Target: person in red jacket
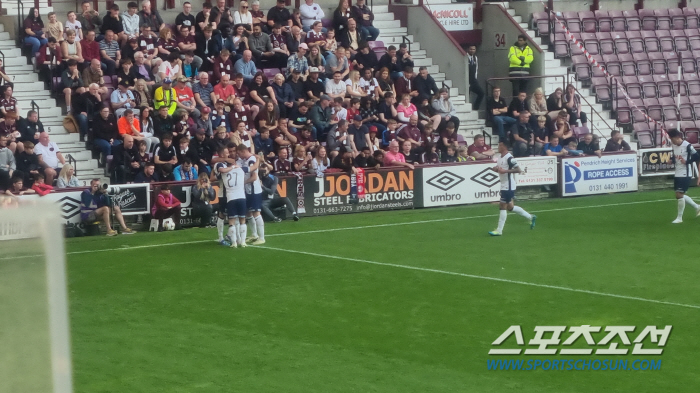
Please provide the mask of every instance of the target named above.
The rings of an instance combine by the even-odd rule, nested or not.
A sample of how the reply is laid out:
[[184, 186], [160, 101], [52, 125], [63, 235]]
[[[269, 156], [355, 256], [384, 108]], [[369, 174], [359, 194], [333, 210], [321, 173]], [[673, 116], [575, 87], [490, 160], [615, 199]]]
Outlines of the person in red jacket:
[[53, 191], [53, 186], [44, 183], [44, 176], [40, 174], [36, 174], [34, 177], [34, 183], [31, 188], [33, 190], [40, 196], [45, 196]]
[[159, 227], [162, 232], [162, 220], [168, 218], [173, 218], [177, 229], [180, 229], [181, 206], [181, 202], [171, 193], [168, 183], [161, 186], [160, 192], [153, 206], [151, 211], [153, 218], [158, 219], [160, 223]]

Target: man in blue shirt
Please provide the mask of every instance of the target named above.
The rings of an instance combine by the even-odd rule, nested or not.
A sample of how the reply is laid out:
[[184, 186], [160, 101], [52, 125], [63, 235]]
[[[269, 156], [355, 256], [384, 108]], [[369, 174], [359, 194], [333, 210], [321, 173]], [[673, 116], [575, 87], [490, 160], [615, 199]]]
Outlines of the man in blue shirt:
[[[83, 191], [81, 195], [81, 202], [80, 206], [81, 212], [81, 220], [87, 222], [92, 223], [96, 221], [104, 221], [107, 231], [107, 236], [114, 236], [118, 233], [110, 226], [111, 213], [110, 208], [111, 202], [107, 194], [107, 190], [101, 187], [99, 183], [100, 179], [91, 179], [90, 188]], [[112, 207], [118, 223], [122, 226], [122, 234], [129, 235], [137, 232], [127, 227], [125, 223], [119, 206], [115, 205]]]
[[552, 136], [549, 143], [544, 146], [545, 155], [550, 156], [566, 156], [569, 152], [560, 145], [559, 144], [559, 138], [556, 136]]
[[241, 59], [237, 60], [234, 66], [234, 72], [235, 74], [239, 73], [243, 75], [244, 81], [247, 83], [251, 82], [257, 72], [256, 64], [252, 60], [252, 52], [249, 50], [245, 50]]

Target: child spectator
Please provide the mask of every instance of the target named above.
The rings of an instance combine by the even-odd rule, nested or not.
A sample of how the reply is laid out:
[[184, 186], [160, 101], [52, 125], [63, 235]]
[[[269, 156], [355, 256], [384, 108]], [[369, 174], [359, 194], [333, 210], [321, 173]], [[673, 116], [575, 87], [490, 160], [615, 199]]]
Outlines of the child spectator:
[[442, 163], [448, 163], [457, 162], [457, 157], [455, 153], [455, 146], [451, 145], [448, 145], [444, 154], [442, 155], [441, 160]]
[[53, 191], [53, 187], [50, 185], [44, 183], [44, 176], [40, 174], [34, 174], [34, 183], [31, 188], [33, 190], [40, 196], [45, 196]]
[[421, 154], [419, 160], [420, 164], [439, 164], [440, 160], [437, 151], [437, 145], [431, 142], [427, 142], [425, 149], [425, 152]]
[[398, 123], [395, 119], [389, 119], [387, 123], [387, 128], [382, 134], [382, 144], [384, 148], [388, 147], [391, 141], [396, 140]]
[[30, 141], [23, 141], [24, 151], [19, 153], [16, 161], [17, 171], [23, 173], [23, 179], [29, 186], [33, 180], [33, 176], [40, 173], [41, 167], [38, 156], [34, 152], [34, 143]]
[[460, 146], [457, 150], [457, 162], [464, 162], [476, 160], [473, 157], [469, 156], [468, 152], [468, 148], [465, 146]]
[[5, 191], [5, 194], [12, 196], [19, 196], [29, 194], [34, 194], [37, 192], [32, 189], [28, 189], [24, 187], [22, 177], [16, 176], [12, 178], [10, 188]]

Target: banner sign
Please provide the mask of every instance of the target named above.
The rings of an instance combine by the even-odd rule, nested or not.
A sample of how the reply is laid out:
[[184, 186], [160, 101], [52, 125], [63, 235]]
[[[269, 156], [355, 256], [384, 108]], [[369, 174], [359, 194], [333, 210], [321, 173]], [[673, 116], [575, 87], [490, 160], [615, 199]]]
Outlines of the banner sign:
[[452, 4], [437, 5], [425, 4], [435, 18], [439, 21], [446, 31], [468, 31], [474, 29], [473, 16], [473, 4], [466, 4], [454, 3]]
[[115, 206], [119, 206], [123, 215], [150, 214], [150, 183], [136, 183], [134, 184], [115, 185], [108, 188], [108, 194], [112, 200]]
[[68, 228], [85, 232], [85, 226], [81, 220], [80, 211], [81, 195], [83, 190], [75, 190], [62, 192], [60, 189], [41, 197], [35, 194], [29, 195], [24, 195], [19, 197], [21, 201], [39, 200], [58, 204], [61, 214], [62, 223]]
[[494, 202], [500, 200], [500, 176], [492, 169], [497, 164], [490, 161], [448, 166], [423, 167], [415, 171], [421, 171], [423, 197], [421, 202], [423, 207], [469, 204], [488, 202]]
[[407, 169], [394, 169], [368, 172], [364, 172], [364, 197], [353, 200], [351, 193], [351, 177], [347, 172], [326, 174], [322, 177], [310, 176], [304, 176], [306, 215], [320, 215], [381, 210], [404, 209], [413, 207], [414, 185], [414, 171]]
[[557, 158], [548, 156], [540, 156], [536, 157], [525, 157], [515, 158], [522, 171], [521, 173], [516, 175], [517, 185], [520, 186], [532, 186], [556, 184], [558, 180]]
[[596, 156], [574, 157], [568, 157], [561, 160], [563, 180], [561, 184], [561, 195], [565, 197], [572, 196], [589, 195], [633, 191], [638, 191], [637, 158], [635, 151], [630, 154], [604, 155], [601, 159]]
[[652, 176], [673, 175], [675, 172], [675, 165], [671, 159], [672, 157], [672, 149], [668, 148], [661, 148], [659, 149], [650, 149], [640, 150], [639, 171], [641, 176]]

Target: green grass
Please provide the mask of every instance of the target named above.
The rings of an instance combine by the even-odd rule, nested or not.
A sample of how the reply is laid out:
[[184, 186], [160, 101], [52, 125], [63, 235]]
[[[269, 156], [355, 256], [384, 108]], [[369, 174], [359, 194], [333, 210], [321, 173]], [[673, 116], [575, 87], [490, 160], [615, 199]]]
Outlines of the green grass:
[[[510, 214], [502, 238], [491, 238], [486, 233], [496, 227], [497, 206], [486, 205], [320, 217], [267, 225], [267, 248], [228, 249], [214, 244], [215, 230], [194, 229], [156, 234], [68, 240], [69, 283], [76, 392], [402, 392], [694, 392], [700, 384], [698, 365], [700, 308], [700, 304], [697, 235], [700, 223], [688, 207], [683, 225], [671, 225], [677, 206], [670, 191], [524, 202], [520, 206], [538, 215], [538, 226], [532, 232], [523, 218]], [[534, 371], [527, 372], [487, 371], [487, 359], [550, 359], [562, 357], [488, 356], [491, 343], [511, 325], [521, 325], [527, 345], [537, 325], [584, 325], [636, 325], [631, 341], [645, 325], [674, 326], [662, 356], [624, 356], [619, 359], [663, 359], [660, 371]], [[458, 273], [652, 300], [646, 301], [449, 274]], [[565, 356], [593, 360], [600, 356]], [[428, 221], [405, 225], [371, 226]], [[506, 347], [515, 347], [512, 337]]]

